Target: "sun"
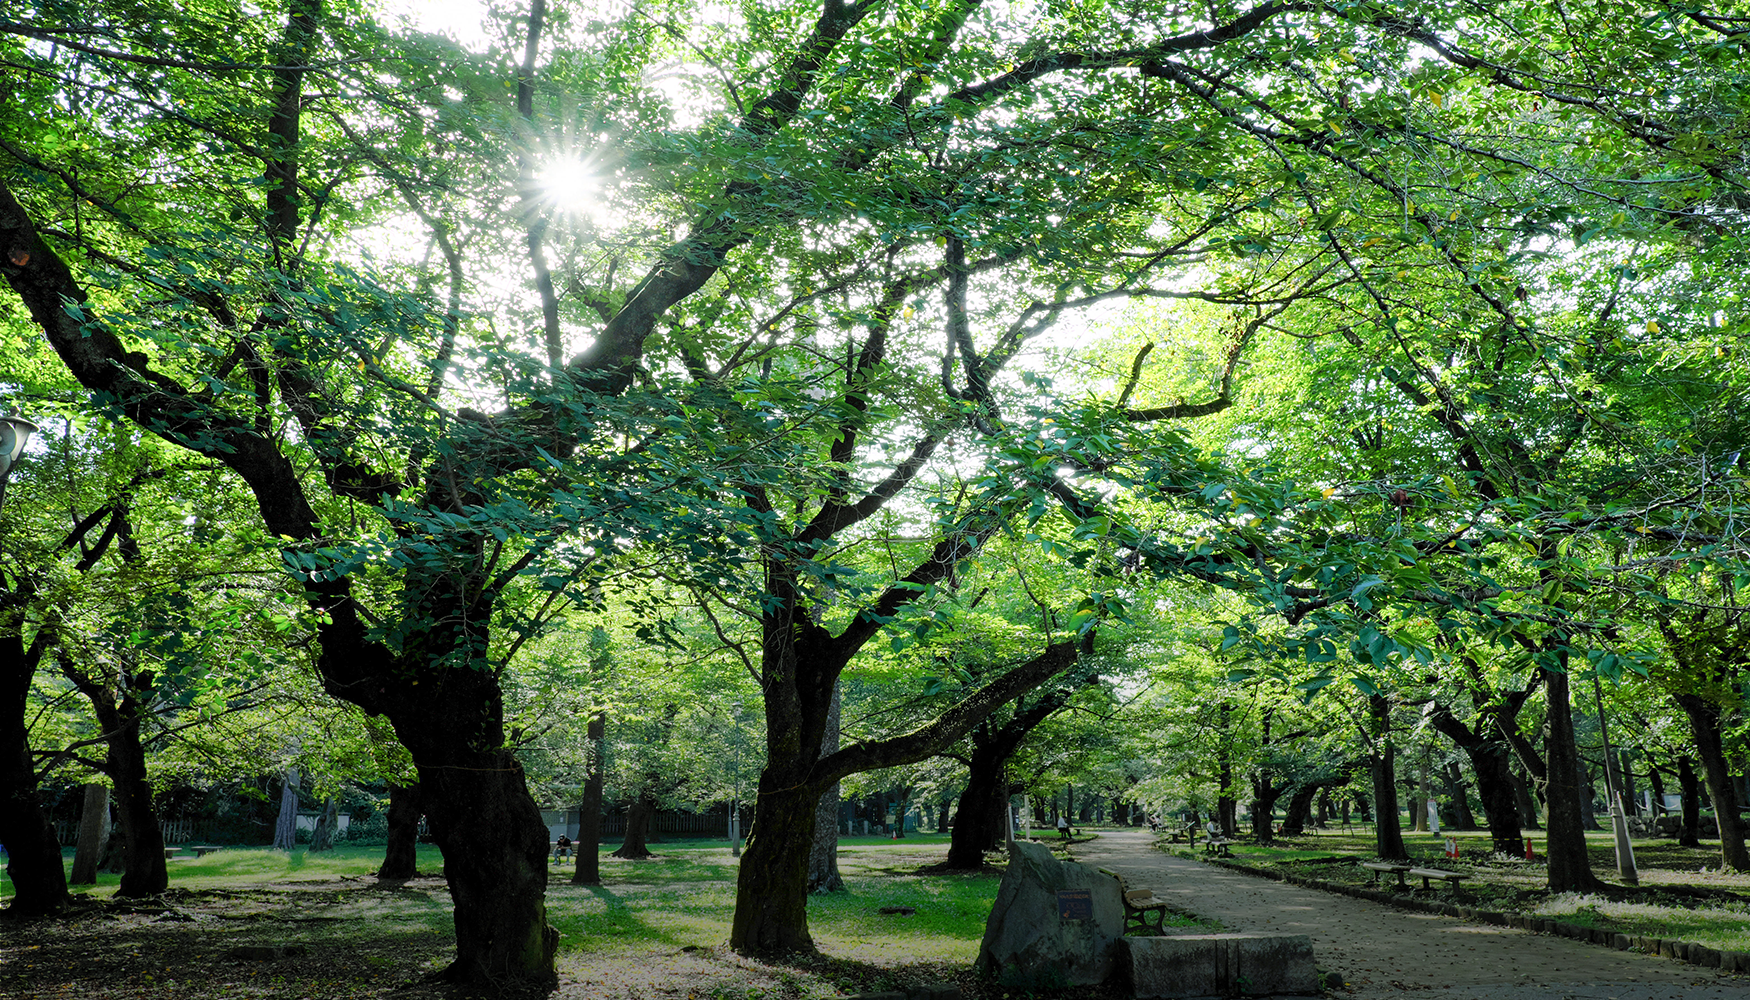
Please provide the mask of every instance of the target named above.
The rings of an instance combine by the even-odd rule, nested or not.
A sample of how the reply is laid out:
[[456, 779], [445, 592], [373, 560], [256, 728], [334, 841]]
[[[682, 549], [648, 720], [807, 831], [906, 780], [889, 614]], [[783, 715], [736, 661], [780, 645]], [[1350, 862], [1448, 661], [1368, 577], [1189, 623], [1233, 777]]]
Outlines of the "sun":
[[607, 186], [597, 166], [585, 159], [570, 155], [559, 155], [548, 160], [537, 170], [535, 178], [543, 199], [561, 213], [584, 219], [597, 226], [608, 226], [617, 216], [608, 205]]

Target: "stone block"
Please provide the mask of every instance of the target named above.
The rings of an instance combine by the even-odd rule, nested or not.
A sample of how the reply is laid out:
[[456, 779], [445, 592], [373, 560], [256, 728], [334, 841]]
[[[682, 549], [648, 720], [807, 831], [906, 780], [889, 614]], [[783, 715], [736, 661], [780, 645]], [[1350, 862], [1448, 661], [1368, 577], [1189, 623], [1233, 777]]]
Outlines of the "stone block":
[[1598, 927], [1590, 928], [1590, 939], [1593, 944], [1606, 946], [1610, 945], [1614, 937], [1614, 933]]
[[1632, 946], [1633, 940], [1628, 934], [1618, 933], [1613, 936], [1612, 946], [1617, 950], [1629, 950]]
[[1310, 937], [1303, 935], [1275, 935], [1251, 933], [1222, 933], [1126, 938], [1132, 996], [1140, 998], [1198, 997], [1220, 995], [1314, 994], [1321, 986], [1314, 965]]
[[1682, 959], [1686, 957], [1687, 943], [1673, 939], [1662, 939], [1659, 946], [1658, 954], [1663, 957], [1677, 959]]
[[1498, 911], [1488, 911], [1478, 911], [1478, 919], [1487, 924], [1495, 926], [1504, 926], [1508, 925], [1509, 919], [1507, 915]]
[[1721, 964], [1721, 954], [1717, 949], [1694, 943], [1689, 943], [1687, 950], [1686, 959], [1690, 964], [1706, 968], [1719, 968]]
[[1722, 950], [1720, 970], [1728, 972], [1750, 973], [1750, 951], [1736, 950]]
[[[1123, 941], [1124, 911], [1117, 880], [1088, 865], [1057, 860], [1046, 846], [1016, 841], [1010, 849], [1009, 862], [984, 933], [976, 968], [1005, 986], [1031, 990], [1103, 983], [1111, 975], [1119, 958], [1119, 942]], [[1089, 907], [1086, 919], [1066, 919], [1061, 913], [1059, 892], [1073, 891]]]

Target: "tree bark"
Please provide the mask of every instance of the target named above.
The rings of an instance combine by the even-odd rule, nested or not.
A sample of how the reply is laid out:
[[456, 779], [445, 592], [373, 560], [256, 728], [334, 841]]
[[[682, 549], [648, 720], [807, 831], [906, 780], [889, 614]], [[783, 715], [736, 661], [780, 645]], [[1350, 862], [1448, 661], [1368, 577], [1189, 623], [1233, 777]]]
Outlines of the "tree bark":
[[[809, 893], [846, 891], [846, 887], [838, 868], [837, 858], [839, 833], [840, 783], [834, 782], [821, 796], [816, 808], [814, 841], [810, 854], [808, 889]], [[826, 758], [839, 749], [840, 733], [841, 693], [835, 682], [819, 755]]]
[[1689, 719], [1694, 741], [1716, 817], [1724, 868], [1750, 873], [1750, 854], [1746, 850], [1744, 825], [1739, 812], [1740, 806], [1722, 736], [1722, 713], [1719, 704], [1695, 694], [1673, 694], [1674, 699]]
[[1548, 833], [1546, 837], [1549, 869], [1549, 888], [1556, 892], [1595, 892], [1602, 885], [1592, 872], [1587, 851], [1581, 806], [1580, 768], [1569, 696], [1569, 676], [1566, 672], [1566, 655], [1559, 653], [1563, 669], [1546, 671], [1547, 726], [1548, 736], [1546, 747]]
[[140, 726], [153, 684], [150, 672], [143, 670], [129, 677], [125, 670], [113, 684], [100, 684], [70, 669], [67, 674], [88, 697], [105, 736], [106, 750], [105, 769], [114, 785], [116, 809], [126, 843], [126, 861], [117, 896], [138, 898], [157, 895], [168, 889], [168, 875], [162, 830], [153, 800]]
[[99, 864], [110, 837], [110, 825], [109, 787], [99, 784], [86, 784], [84, 789], [79, 834], [70, 881], [72, 885], [96, 884]]
[[1678, 845], [1698, 849], [1701, 845], [1700, 839], [1701, 787], [1691, 759], [1688, 755], [1681, 755], [1676, 758], [1680, 793], [1681, 822]]
[[15, 589], [0, 590], [0, 718], [0, 842], [8, 851], [7, 871], [15, 892], [4, 914], [12, 918], [40, 917], [58, 913], [70, 900], [60, 846], [51, 821], [43, 806], [26, 724], [30, 685], [52, 637], [40, 629], [28, 645], [24, 641], [22, 620], [36, 590], [28, 582]]
[[388, 833], [384, 860], [376, 875], [379, 880], [404, 880], [417, 877], [417, 840], [419, 820], [423, 813], [420, 803], [420, 786], [416, 783], [406, 785], [389, 783]]
[[330, 795], [324, 802], [312, 834], [310, 852], [324, 852], [334, 849], [334, 837], [338, 823], [338, 799]]
[[294, 767], [286, 771], [283, 783], [272, 846], [273, 850], [293, 851], [296, 844], [296, 822], [299, 798], [300, 771]]
[[957, 870], [978, 870], [985, 864], [985, 852], [1001, 847], [1007, 836], [1010, 785], [1005, 765], [1013, 753], [1013, 747], [983, 726], [973, 734], [967, 782], [961, 794], [951, 830], [946, 867]]
[[605, 711], [599, 710], [591, 715], [586, 732], [590, 756], [582, 798], [579, 809], [579, 833], [575, 846], [576, 856], [572, 884], [597, 885], [601, 883], [599, 859], [601, 838], [605, 737]]
[[1456, 761], [1448, 761], [1445, 770], [1445, 782], [1453, 804], [1455, 825], [1458, 830], [1473, 831], [1477, 829], [1477, 822], [1470, 808], [1466, 786], [1461, 769]]
[[1369, 697], [1369, 708], [1375, 731], [1372, 735], [1374, 745], [1370, 758], [1370, 767], [1375, 824], [1376, 854], [1385, 860], [1408, 860], [1408, 853], [1402, 838], [1396, 787], [1395, 764], [1395, 748], [1390, 737], [1390, 703], [1383, 694], [1374, 694]]
[[1525, 848], [1522, 832], [1522, 818], [1511, 768], [1511, 748], [1499, 738], [1494, 726], [1482, 722], [1475, 731], [1442, 706], [1438, 706], [1428, 716], [1433, 727], [1451, 740], [1467, 755], [1476, 778], [1479, 797], [1490, 830], [1492, 850], [1516, 858], [1523, 857]]
[[7, 873], [14, 886], [14, 894], [5, 914], [15, 918], [48, 916], [60, 911], [70, 900], [60, 846], [48, 814], [42, 807], [35, 770], [24, 727], [23, 692], [28, 690], [28, 676], [19, 694], [17, 711], [5, 707], [0, 725], [0, 788], [5, 791], [0, 803], [0, 841], [8, 850]]
[[1523, 829], [1542, 830], [1536, 799], [1533, 797], [1529, 779], [1518, 770], [1510, 768], [1508, 774], [1517, 807], [1520, 814]]
[[612, 853], [613, 857], [635, 860], [642, 860], [654, 856], [648, 848], [650, 821], [657, 807], [657, 801], [647, 785], [633, 801], [628, 809], [625, 832], [622, 845]]

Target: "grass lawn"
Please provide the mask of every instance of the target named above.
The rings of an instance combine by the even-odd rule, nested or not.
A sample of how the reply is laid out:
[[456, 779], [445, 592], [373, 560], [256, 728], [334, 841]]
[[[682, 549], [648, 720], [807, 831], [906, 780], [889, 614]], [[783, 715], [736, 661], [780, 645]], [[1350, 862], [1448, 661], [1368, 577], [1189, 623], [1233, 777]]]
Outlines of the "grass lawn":
[[[1634, 845], [1640, 886], [1623, 885], [1617, 873], [1613, 837], [1606, 831], [1587, 832], [1590, 866], [1607, 887], [1597, 894], [1549, 893], [1545, 865], [1493, 855], [1487, 831], [1444, 831], [1439, 835], [1404, 833], [1405, 842], [1415, 863], [1472, 874], [1462, 898], [1479, 908], [1530, 913], [1634, 935], [1677, 938], [1718, 948], [1741, 949], [1750, 941], [1750, 874], [1721, 872], [1718, 841], [1684, 849], [1671, 840], [1637, 841]], [[1368, 884], [1372, 874], [1353, 863], [1319, 863], [1328, 859], [1367, 860], [1375, 858], [1371, 829], [1363, 828], [1351, 833], [1327, 831], [1270, 845], [1235, 843], [1231, 847], [1235, 860], [1257, 867], [1273, 868], [1307, 877], [1350, 884]], [[1454, 837], [1462, 857], [1456, 861], [1444, 858], [1442, 841]], [[1540, 856], [1545, 848], [1543, 831], [1526, 831]], [[1415, 894], [1451, 898], [1451, 889], [1417, 890]], [[1190, 856], [1184, 845], [1162, 847]]]
[[[391, 997], [408, 1000], [466, 995], [425, 980], [453, 956], [450, 904], [436, 849], [422, 845], [418, 863], [425, 876], [400, 884], [379, 884], [371, 874], [380, 862], [382, 848], [349, 846], [318, 854], [235, 847], [201, 857], [170, 860], [171, 890], [159, 901], [114, 899], [117, 876], [104, 876], [96, 887], [78, 889], [80, 903], [67, 918], [10, 929], [0, 943], [0, 997], [75, 996], [114, 1000], [164, 997]], [[727, 952], [737, 862], [723, 841], [673, 841], [651, 845], [659, 857], [631, 862], [603, 855], [601, 886], [571, 886], [571, 863], [554, 864], [547, 896], [550, 920], [560, 932], [560, 997], [674, 997], [695, 1000], [800, 1000], [943, 981], [958, 982], [970, 999], [987, 995], [970, 971], [1001, 876], [993, 871], [945, 874], [929, 871], [946, 857], [947, 835], [921, 834], [903, 839], [845, 838], [839, 863], [849, 891], [810, 898], [810, 927], [822, 955], [779, 964], [748, 960]], [[303, 947], [303, 954], [267, 961], [245, 960], [232, 952], [243, 945]], [[915, 906], [913, 916], [879, 915], [882, 906]]]

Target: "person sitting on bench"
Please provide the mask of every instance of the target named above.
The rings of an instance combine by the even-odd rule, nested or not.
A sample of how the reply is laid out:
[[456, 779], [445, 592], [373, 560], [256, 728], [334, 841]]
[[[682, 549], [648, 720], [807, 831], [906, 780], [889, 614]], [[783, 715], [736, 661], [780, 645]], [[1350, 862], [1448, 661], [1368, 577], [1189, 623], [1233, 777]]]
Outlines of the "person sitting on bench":
[[1071, 839], [1071, 829], [1066, 817], [1061, 815], [1057, 819], [1056, 827], [1059, 834], [1062, 839], [1067, 841]]
[[555, 859], [566, 858], [570, 857], [572, 852], [572, 841], [566, 836], [562, 834], [555, 843]]

